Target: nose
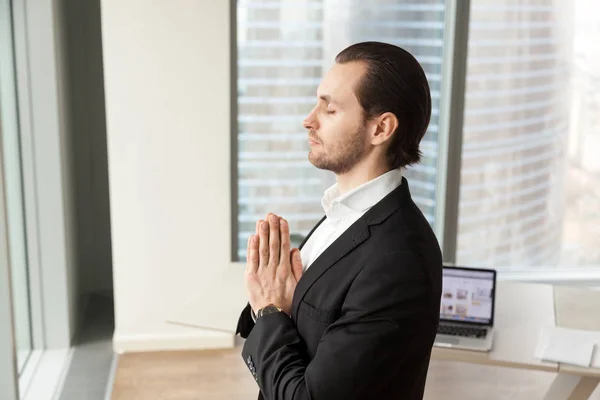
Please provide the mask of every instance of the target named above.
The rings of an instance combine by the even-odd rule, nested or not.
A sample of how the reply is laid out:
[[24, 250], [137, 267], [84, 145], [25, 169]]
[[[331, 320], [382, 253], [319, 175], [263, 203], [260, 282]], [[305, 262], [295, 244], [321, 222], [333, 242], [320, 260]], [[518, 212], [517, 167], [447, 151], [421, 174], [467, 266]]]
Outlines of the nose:
[[306, 117], [303, 122], [303, 126], [305, 129], [314, 131], [318, 129], [318, 122], [315, 114], [316, 107], [311, 110], [311, 111]]

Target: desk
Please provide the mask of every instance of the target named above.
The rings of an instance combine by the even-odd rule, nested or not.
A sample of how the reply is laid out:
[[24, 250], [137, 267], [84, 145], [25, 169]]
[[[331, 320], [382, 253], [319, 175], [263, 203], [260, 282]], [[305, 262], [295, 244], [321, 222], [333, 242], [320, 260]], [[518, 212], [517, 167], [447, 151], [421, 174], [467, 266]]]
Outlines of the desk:
[[493, 349], [489, 353], [433, 347], [432, 358], [445, 360], [506, 367], [554, 372], [558, 374], [543, 400], [587, 400], [600, 381], [600, 369], [584, 368], [539, 360], [534, 355], [541, 329], [545, 326], [555, 326], [581, 329], [600, 330], [600, 292], [588, 289], [537, 284], [501, 281], [497, 283]]

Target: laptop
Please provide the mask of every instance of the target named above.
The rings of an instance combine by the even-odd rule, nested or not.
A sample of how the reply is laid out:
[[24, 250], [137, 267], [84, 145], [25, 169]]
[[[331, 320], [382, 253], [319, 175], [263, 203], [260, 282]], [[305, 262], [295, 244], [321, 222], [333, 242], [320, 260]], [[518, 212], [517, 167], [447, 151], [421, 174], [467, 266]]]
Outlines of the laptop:
[[491, 269], [482, 269], [454, 266], [443, 266], [443, 278], [439, 325], [434, 345], [438, 347], [453, 348], [488, 352], [492, 349], [496, 282], [496, 271]]

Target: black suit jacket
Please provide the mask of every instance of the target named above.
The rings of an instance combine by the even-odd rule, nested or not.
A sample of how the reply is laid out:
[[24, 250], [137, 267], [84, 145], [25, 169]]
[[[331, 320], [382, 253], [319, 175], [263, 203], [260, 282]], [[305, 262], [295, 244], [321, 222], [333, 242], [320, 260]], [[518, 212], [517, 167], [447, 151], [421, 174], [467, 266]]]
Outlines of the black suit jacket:
[[430, 357], [438, 323], [442, 280], [442, 260], [440, 248], [432, 229], [411, 198], [407, 180], [403, 177], [402, 184], [373, 207], [325, 250], [302, 276], [294, 293], [291, 317], [283, 313], [266, 315], [254, 324], [248, 304], [239, 318], [237, 333], [246, 339], [241, 355], [260, 387], [259, 399], [284, 400], [422, 399]]

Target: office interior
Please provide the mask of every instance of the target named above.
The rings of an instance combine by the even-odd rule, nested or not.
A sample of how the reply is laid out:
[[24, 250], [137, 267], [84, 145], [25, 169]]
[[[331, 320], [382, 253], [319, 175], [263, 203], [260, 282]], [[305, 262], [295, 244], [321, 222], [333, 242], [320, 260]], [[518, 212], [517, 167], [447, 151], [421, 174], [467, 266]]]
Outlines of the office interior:
[[600, 3], [595, 0], [179, 0], [175, 1], [107, 0], [0, 0], [0, 327], [0, 399], [255, 399], [259, 389], [240, 356], [241, 339], [234, 334], [237, 316], [247, 301], [243, 280], [245, 244], [258, 219], [273, 211], [289, 219], [293, 241], [299, 242], [322, 216], [320, 198], [335, 177], [310, 165], [303, 119], [314, 105], [316, 87], [340, 50], [357, 41], [376, 40], [397, 44], [414, 54], [428, 75], [433, 101], [432, 120], [421, 146], [424, 161], [406, 171], [414, 199], [436, 233], [447, 265], [493, 269], [497, 272], [496, 339], [491, 352], [477, 354], [455, 349], [433, 349], [424, 399], [600, 399], [600, 368], [539, 359], [535, 352], [543, 328], [549, 325], [600, 333], [600, 45]]

